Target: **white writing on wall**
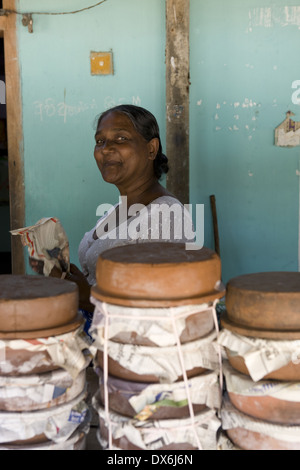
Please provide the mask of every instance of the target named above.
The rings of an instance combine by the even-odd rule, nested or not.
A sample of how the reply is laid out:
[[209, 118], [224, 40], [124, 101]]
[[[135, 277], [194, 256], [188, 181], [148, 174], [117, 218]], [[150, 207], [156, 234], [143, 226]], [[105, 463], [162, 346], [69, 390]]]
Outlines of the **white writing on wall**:
[[109, 109], [118, 105], [130, 103], [137, 106], [141, 106], [141, 100], [139, 96], [132, 96], [129, 101], [128, 98], [122, 97], [124, 98], [116, 98], [109, 96], [107, 96], [104, 101], [104, 108], [105, 110]]
[[34, 114], [38, 116], [42, 122], [46, 118], [50, 118], [56, 116], [62, 117], [65, 124], [67, 121], [68, 117], [73, 117], [77, 115], [90, 109], [96, 108], [96, 104], [95, 100], [88, 104], [80, 101], [77, 105], [70, 105], [65, 102], [57, 102], [51, 98], [47, 98], [42, 101], [36, 101], [33, 103], [34, 107]]
[[[44, 121], [46, 119], [60, 116], [65, 124], [68, 120], [68, 119], [90, 110], [94, 110], [96, 114], [122, 103], [131, 103], [140, 106], [141, 104], [141, 100], [138, 96], [134, 96], [129, 99], [127, 98], [115, 98], [110, 96], [106, 96], [102, 105], [98, 105], [95, 99], [92, 99], [89, 103], [80, 101], [76, 104], [69, 104], [64, 101], [58, 102], [51, 98], [47, 98], [40, 101], [34, 101], [33, 105], [34, 109], [34, 114], [39, 117], [40, 121]], [[0, 89], [0, 103], [1, 101], [1, 87]]]
[[270, 28], [275, 26], [276, 24], [282, 27], [291, 26], [295, 26], [300, 27], [300, 6], [286, 6], [278, 7], [259, 7], [250, 9], [248, 14], [249, 16], [249, 21], [248, 32], [252, 32], [252, 29], [256, 27], [261, 27]]

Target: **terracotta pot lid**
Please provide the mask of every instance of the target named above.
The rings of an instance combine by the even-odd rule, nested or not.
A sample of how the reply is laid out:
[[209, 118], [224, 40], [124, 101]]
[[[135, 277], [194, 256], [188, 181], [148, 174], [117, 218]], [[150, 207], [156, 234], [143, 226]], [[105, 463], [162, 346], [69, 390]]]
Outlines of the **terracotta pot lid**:
[[113, 304], [145, 307], [150, 306], [157, 307], [210, 302], [224, 296], [226, 290], [221, 283], [221, 260], [215, 252], [205, 247], [199, 250], [186, 250], [185, 244], [180, 243], [158, 242], [121, 246], [108, 250], [101, 254], [97, 262], [96, 273], [97, 284], [92, 289], [92, 295], [97, 299]]
[[234, 324], [255, 330], [280, 331], [289, 333], [294, 331], [299, 334], [300, 330], [300, 272], [263, 272], [244, 275], [231, 279], [226, 286], [226, 307], [229, 320]]
[[20, 337], [17, 333], [27, 334], [27, 332], [50, 330], [62, 328], [68, 324], [67, 328], [76, 321], [78, 309], [78, 289], [75, 283], [55, 278], [33, 275], [0, 275], [0, 335], [13, 335], [11, 337]]
[[247, 327], [240, 324], [236, 323], [230, 319], [228, 312], [226, 311], [222, 313], [220, 321], [222, 327], [240, 335], [252, 337], [265, 339], [290, 340], [295, 340], [300, 339], [300, 330], [270, 330], [252, 327]]

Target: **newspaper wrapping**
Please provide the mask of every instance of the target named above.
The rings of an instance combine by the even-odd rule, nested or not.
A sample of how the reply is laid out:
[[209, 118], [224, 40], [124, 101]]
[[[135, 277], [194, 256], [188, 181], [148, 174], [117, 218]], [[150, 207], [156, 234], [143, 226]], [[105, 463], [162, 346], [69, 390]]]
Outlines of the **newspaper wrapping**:
[[281, 368], [291, 362], [297, 365], [300, 361], [300, 340], [273, 340], [249, 337], [240, 335], [232, 332], [226, 329], [220, 331], [217, 342], [224, 348], [226, 348], [235, 354], [241, 356], [244, 360], [252, 379], [256, 381], [260, 380], [268, 374]]
[[103, 303], [92, 296], [91, 301], [95, 306], [93, 320], [89, 332], [92, 336], [104, 344], [105, 330], [105, 315], [108, 314], [109, 318], [109, 328], [108, 339], [111, 339], [118, 335], [126, 333], [135, 332], [138, 336], [149, 339], [152, 343], [160, 347], [172, 346], [176, 344], [176, 338], [174, 331], [172, 320], [175, 319], [179, 337], [186, 327], [186, 321], [187, 317], [203, 312], [212, 318], [212, 330], [214, 326], [213, 321], [212, 307], [208, 304], [179, 306], [170, 308], [141, 308], [120, 306], [111, 304], [105, 304], [105, 311], [103, 308]]
[[[188, 404], [186, 388], [186, 384], [182, 381], [169, 384], [150, 384], [122, 380], [114, 377], [109, 376], [107, 383], [108, 393], [116, 393], [127, 399], [134, 411], [137, 419], [148, 419], [161, 407], [182, 407]], [[219, 383], [218, 372], [211, 371], [187, 380], [192, 404], [204, 405], [212, 409], [216, 409], [220, 408], [220, 402]], [[98, 369], [99, 381], [100, 385], [104, 385], [104, 379], [102, 371]]]
[[39, 262], [39, 273], [48, 276], [53, 268], [55, 266], [64, 272], [69, 272], [70, 268], [69, 242], [65, 231], [58, 218], [53, 217], [43, 218], [38, 221], [34, 225], [10, 231], [12, 235], [20, 235], [23, 246], [28, 246], [29, 257]]
[[[7, 360], [6, 353], [7, 348], [14, 350], [25, 350], [38, 353], [43, 351], [47, 351], [52, 361], [55, 365], [68, 371], [73, 378], [77, 376], [79, 372], [87, 366], [87, 362], [90, 362], [92, 356], [95, 351], [81, 325], [77, 330], [61, 335], [44, 338], [38, 338], [34, 340], [0, 340], [0, 370], [3, 375], [8, 374], [14, 366]], [[20, 364], [18, 372], [21, 374], [30, 372], [36, 363], [34, 355], [32, 355], [32, 362]]]
[[[137, 374], [142, 375], [153, 374], [163, 383], [171, 383], [176, 381], [182, 374], [182, 369], [178, 352], [176, 346], [162, 348], [121, 344], [110, 341], [107, 341], [107, 346], [108, 356], [119, 363], [123, 367]], [[198, 340], [181, 345], [184, 362], [185, 371], [191, 370], [196, 367], [200, 367], [211, 370], [220, 370], [219, 358], [215, 342], [218, 333], [214, 332], [206, 337]], [[101, 351], [105, 351], [102, 342], [97, 343], [97, 337], [93, 345]]]
[[257, 397], [270, 396], [280, 400], [295, 402], [300, 402], [300, 382], [292, 382], [269, 380], [262, 380], [255, 382], [248, 376], [237, 371], [225, 360], [223, 363], [223, 372], [226, 379], [226, 388], [229, 392], [236, 393], [241, 395]]
[[[155, 450], [170, 444], [182, 443], [186, 443], [196, 448], [199, 446], [195, 435], [195, 431], [201, 444], [203, 450], [216, 450], [217, 446], [217, 432], [220, 427], [220, 420], [218, 419], [214, 410], [209, 410], [194, 416], [194, 423], [191, 423], [191, 418], [174, 420], [172, 419], [167, 420], [143, 421], [127, 418], [121, 415], [111, 412], [110, 415], [110, 421], [113, 441], [125, 437], [130, 442], [136, 446], [144, 450]], [[97, 411], [100, 419], [108, 426], [105, 410], [101, 406], [96, 395], [93, 399], [93, 406]], [[105, 448], [107, 443], [104, 435], [100, 435], [101, 443]]]
[[43, 410], [36, 410], [29, 412], [0, 412], [0, 443], [6, 443], [21, 440], [28, 440], [40, 435], [44, 434], [46, 438], [55, 442], [65, 442], [81, 424], [89, 421], [89, 409], [85, 401], [86, 392], [84, 392], [71, 401], [62, 405]]
[[57, 443], [53, 441], [48, 441], [44, 443], [28, 444], [21, 444], [15, 445], [11, 443], [0, 444], [0, 450], [8, 450], [12, 451], [17, 450], [23, 450], [32, 451], [36, 450], [41, 451], [56, 451], [61, 450], [65, 451], [82, 450], [86, 450], [86, 436], [89, 431], [89, 425], [83, 423], [82, 427], [81, 424], [79, 427], [66, 441]]
[[48, 373], [36, 374], [31, 376], [19, 377], [4, 377], [0, 376], [0, 409], [7, 411], [25, 411], [43, 409], [55, 406], [70, 401], [83, 392], [86, 386], [86, 369], [82, 370], [74, 380], [68, 372], [62, 369], [59, 369]]
[[221, 410], [222, 429], [225, 430], [236, 428], [242, 428], [254, 432], [260, 433], [278, 440], [294, 443], [300, 443], [300, 426], [294, 425], [287, 426], [283, 425], [270, 423], [262, 420], [253, 418], [247, 415], [242, 413], [231, 404], [229, 399], [225, 394]]

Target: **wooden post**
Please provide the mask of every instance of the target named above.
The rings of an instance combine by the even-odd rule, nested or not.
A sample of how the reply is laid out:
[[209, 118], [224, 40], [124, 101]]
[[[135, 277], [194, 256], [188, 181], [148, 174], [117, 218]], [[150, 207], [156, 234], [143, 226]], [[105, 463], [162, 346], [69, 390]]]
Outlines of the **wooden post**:
[[167, 117], [166, 126], [166, 154], [169, 160], [170, 168], [167, 178], [167, 189], [177, 197], [184, 204], [189, 203], [189, 88], [190, 84], [189, 65], [189, 0], [166, 0], [166, 113]]
[[[24, 176], [23, 165], [23, 144], [22, 113], [20, 83], [19, 63], [17, 43], [16, 20], [16, 14], [12, 13], [5, 17], [4, 42], [5, 64], [6, 102], [7, 126], [8, 155], [9, 177], [10, 211], [10, 223], [11, 229], [19, 228], [24, 226], [25, 216]], [[11, 237], [12, 261], [12, 274], [24, 274], [25, 270], [24, 251], [19, 237]], [[15, 0], [3, 0], [3, 9], [16, 10]]]

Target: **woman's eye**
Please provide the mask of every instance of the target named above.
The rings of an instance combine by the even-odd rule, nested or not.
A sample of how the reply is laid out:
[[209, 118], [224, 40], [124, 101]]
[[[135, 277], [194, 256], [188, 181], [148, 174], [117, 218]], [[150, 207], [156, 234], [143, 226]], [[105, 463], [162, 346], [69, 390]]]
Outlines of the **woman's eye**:
[[96, 139], [96, 145], [99, 146], [109, 145], [113, 143], [122, 143], [128, 140], [128, 138], [124, 136], [116, 136], [116, 137], [110, 140], [107, 140], [99, 138]]

